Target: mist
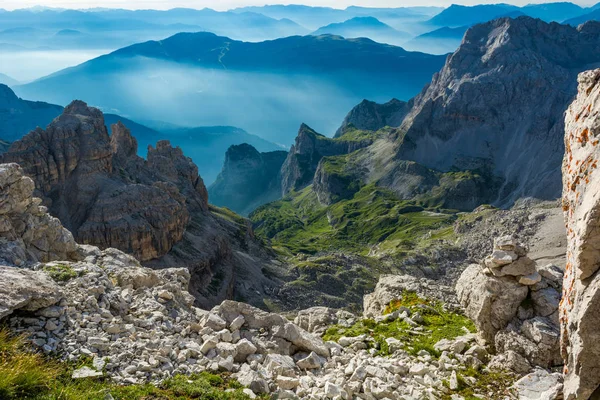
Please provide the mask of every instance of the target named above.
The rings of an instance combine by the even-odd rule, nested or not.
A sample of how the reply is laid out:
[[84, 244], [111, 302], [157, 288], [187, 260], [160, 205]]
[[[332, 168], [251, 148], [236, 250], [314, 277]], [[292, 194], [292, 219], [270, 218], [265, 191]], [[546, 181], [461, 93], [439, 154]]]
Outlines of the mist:
[[103, 49], [87, 49], [83, 50], [42, 50], [20, 51], [16, 52], [4, 51], [0, 51], [0, 73], [3, 73], [20, 82], [25, 83], [42, 77], [63, 69], [77, 65], [106, 53], [109, 50]]
[[236, 126], [278, 144], [290, 146], [301, 123], [306, 123], [324, 134], [332, 135], [350, 109], [365, 98], [377, 101], [387, 101], [394, 97], [407, 100], [421, 90], [421, 84], [412, 80], [410, 74], [399, 75], [397, 79], [391, 80], [388, 74], [380, 77], [356, 73], [325, 75], [229, 71], [194, 67], [166, 61], [138, 57], [127, 60], [126, 65], [112, 65], [111, 69], [120, 72], [108, 72], [103, 65], [92, 73], [80, 74], [70, 74], [64, 79], [41, 80], [31, 85], [15, 87], [16, 92], [23, 97], [65, 105], [77, 97], [107, 112], [118, 114], [137, 121], [158, 120], [182, 126], [204, 126], [225, 125]]

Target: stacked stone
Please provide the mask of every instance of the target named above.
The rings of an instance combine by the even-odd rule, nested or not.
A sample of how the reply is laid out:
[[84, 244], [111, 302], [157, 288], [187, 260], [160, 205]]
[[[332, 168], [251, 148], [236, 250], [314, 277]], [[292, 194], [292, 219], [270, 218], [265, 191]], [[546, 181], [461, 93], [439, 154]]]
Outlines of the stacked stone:
[[456, 285], [456, 289], [459, 300], [466, 313], [475, 323], [483, 340], [494, 348], [497, 354], [490, 362], [491, 367], [507, 368], [519, 373], [527, 373], [535, 366], [548, 368], [562, 364], [559, 348], [558, 309], [560, 302], [563, 272], [559, 267], [552, 265], [540, 266], [534, 261], [527, 257], [527, 250], [509, 235], [495, 239], [493, 252], [480, 264], [472, 264], [464, 271]]

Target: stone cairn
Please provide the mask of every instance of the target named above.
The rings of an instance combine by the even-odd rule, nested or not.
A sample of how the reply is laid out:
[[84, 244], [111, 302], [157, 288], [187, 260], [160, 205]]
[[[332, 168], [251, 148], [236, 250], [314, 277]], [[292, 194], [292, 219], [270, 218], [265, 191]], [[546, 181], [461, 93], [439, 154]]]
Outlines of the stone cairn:
[[[527, 249], [510, 236], [495, 238], [493, 252], [479, 264], [472, 264], [463, 273], [455, 286], [458, 298], [467, 315], [472, 319], [478, 328], [480, 339], [496, 352], [488, 367], [513, 371], [518, 374], [526, 374], [536, 367], [548, 369], [562, 365], [559, 342], [560, 338], [558, 319], [558, 311], [561, 295], [563, 272], [559, 267], [552, 265], [541, 266], [527, 256]], [[544, 379], [554, 389], [560, 385], [560, 375], [546, 373]]]

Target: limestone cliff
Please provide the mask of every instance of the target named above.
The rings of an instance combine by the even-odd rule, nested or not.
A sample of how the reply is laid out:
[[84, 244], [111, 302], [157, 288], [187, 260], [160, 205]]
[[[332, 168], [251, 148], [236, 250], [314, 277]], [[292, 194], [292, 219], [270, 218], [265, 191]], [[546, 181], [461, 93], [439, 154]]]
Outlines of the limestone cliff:
[[309, 185], [312, 181], [320, 161], [323, 157], [347, 154], [369, 145], [373, 143], [373, 139], [367, 135], [354, 135], [350, 132], [346, 131], [344, 135], [334, 139], [328, 138], [318, 133], [308, 126], [302, 123], [295, 141], [281, 170], [282, 182], [282, 191], [284, 195], [293, 190], [297, 190]]
[[565, 140], [566, 152], [563, 164], [563, 207], [566, 217], [568, 241], [567, 264], [563, 288], [563, 299], [561, 303], [562, 345], [562, 353], [565, 360], [565, 399], [594, 399], [600, 397], [600, 320], [597, 315], [600, 311], [600, 252], [599, 248], [600, 208], [600, 176], [597, 169], [600, 152], [600, 69], [583, 73], [579, 77], [579, 89], [578, 96], [567, 112], [565, 124]]
[[281, 168], [287, 156], [287, 152], [279, 151], [260, 153], [250, 144], [232, 145], [227, 151], [223, 168], [214, 184], [209, 187], [211, 202], [218, 206], [227, 207], [243, 215], [247, 215], [252, 211], [262, 205], [281, 198]]

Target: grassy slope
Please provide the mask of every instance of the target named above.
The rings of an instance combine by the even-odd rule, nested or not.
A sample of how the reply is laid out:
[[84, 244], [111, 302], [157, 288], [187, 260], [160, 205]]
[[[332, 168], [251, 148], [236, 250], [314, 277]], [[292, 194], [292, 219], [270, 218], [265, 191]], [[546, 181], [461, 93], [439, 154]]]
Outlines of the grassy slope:
[[455, 214], [431, 212], [413, 202], [398, 200], [392, 192], [372, 185], [364, 187], [349, 200], [344, 200], [329, 206], [321, 205], [311, 187], [290, 195], [281, 200], [259, 208], [250, 217], [254, 224], [257, 233], [272, 241], [273, 246], [289, 254], [305, 253], [314, 254], [325, 251], [346, 250], [365, 255], [376, 245], [384, 245], [395, 252], [411, 250], [423, 240], [431, 236], [430, 232], [449, 227], [456, 218]]

